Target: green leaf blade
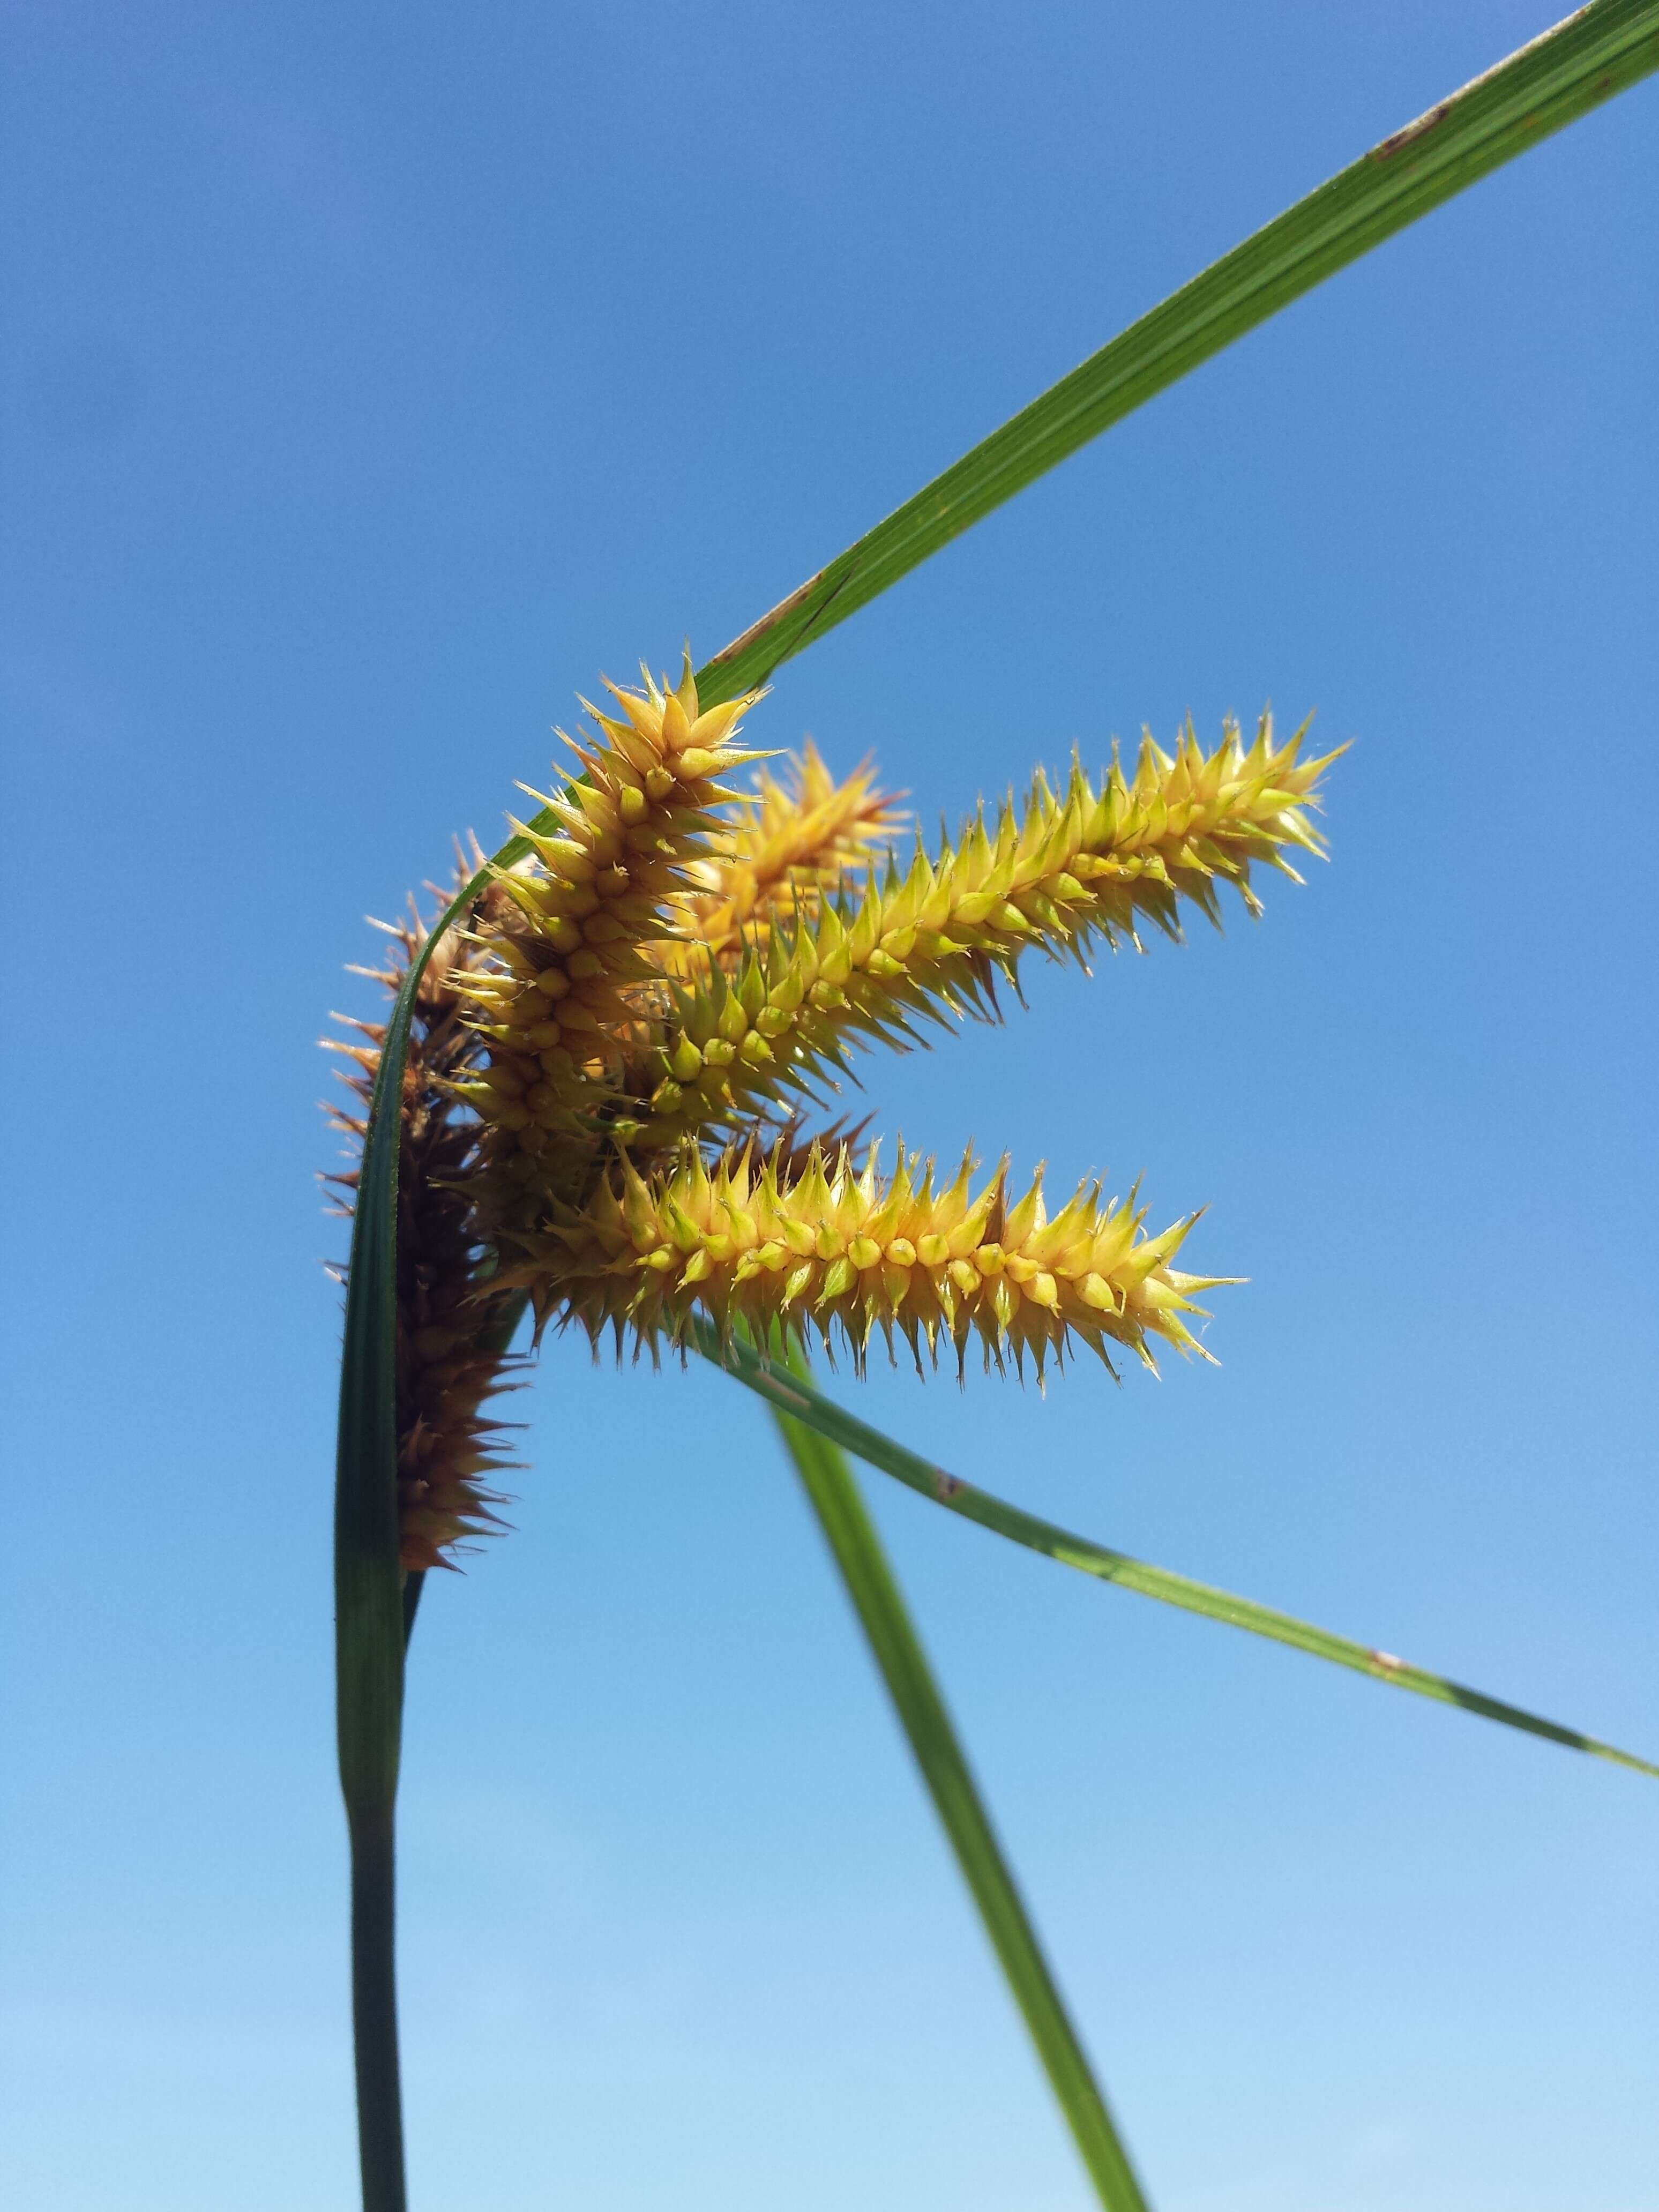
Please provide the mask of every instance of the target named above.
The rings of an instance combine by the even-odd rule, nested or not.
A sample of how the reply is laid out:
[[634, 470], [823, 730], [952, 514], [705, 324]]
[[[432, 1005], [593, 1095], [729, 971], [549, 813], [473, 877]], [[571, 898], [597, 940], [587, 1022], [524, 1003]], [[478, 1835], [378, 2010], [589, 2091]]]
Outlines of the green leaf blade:
[[1144, 2197], [1023, 1903], [885, 1553], [851, 1470], [838, 1447], [817, 1430], [775, 1406], [775, 1424], [823, 1531], [988, 1936], [1105, 2212], [1147, 2212]]
[[337, 1701], [340, 1775], [348, 1810], [354, 1820], [388, 1814], [396, 1798], [403, 1687], [402, 1586], [396, 1478], [397, 1206], [400, 1127], [395, 1106], [383, 1107], [384, 1092], [401, 1085], [413, 998], [393, 1007], [369, 1119], [353, 1221], [343, 1346], [335, 1505]]
[[350, 1844], [352, 1989], [361, 2177], [364, 2212], [405, 2212], [406, 2199], [395, 1975], [395, 1807], [401, 1742], [404, 1630], [396, 1472], [396, 1219], [400, 1127], [396, 1108], [413, 1000], [393, 1009], [366, 1139], [353, 1225], [343, 1355], [335, 1507], [336, 1674], [338, 1763]]
[[723, 1341], [713, 1326], [699, 1321], [692, 1328], [697, 1350], [772, 1406], [933, 1503], [1012, 1542], [1075, 1570], [1206, 1619], [1274, 1641], [1392, 1686], [1449, 1705], [1646, 1775], [1659, 1778], [1659, 1765], [1577, 1730], [1406, 1662], [1393, 1654], [1329, 1632], [1264, 1605], [1134, 1559], [1029, 1513], [950, 1474], [836, 1406], [799, 1373], [774, 1366], [737, 1337]]
[[750, 688], [1060, 461], [1282, 308], [1402, 228], [1659, 67], [1659, 0], [1595, 0], [1385, 139], [1173, 294], [954, 463], [698, 671], [699, 693], [711, 702]]

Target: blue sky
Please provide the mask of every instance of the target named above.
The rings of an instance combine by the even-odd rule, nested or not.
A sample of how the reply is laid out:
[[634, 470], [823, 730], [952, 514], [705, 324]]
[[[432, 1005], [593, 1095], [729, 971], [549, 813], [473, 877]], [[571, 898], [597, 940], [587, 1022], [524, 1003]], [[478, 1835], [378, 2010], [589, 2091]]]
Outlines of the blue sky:
[[[318, 1210], [324, 1014], [366, 1000], [341, 969], [468, 825], [489, 839], [597, 674], [716, 647], [975, 439], [1249, 229], [1549, 20], [1521, 4], [1150, 6], [157, 5], [9, 11], [3, 644], [11, 1012], [3, 1980], [4, 2179], [19, 2212], [272, 2212], [353, 2203], [341, 1827], [331, 1769], [328, 1538], [340, 1233]], [[1161, 1215], [1207, 1203], [1194, 1259], [1251, 1281], [1217, 1297], [1210, 1368], [1015, 1388], [872, 1376], [864, 1410], [963, 1474], [1121, 1547], [1277, 1603], [1652, 1753], [1656, 1747], [1651, 823], [1656, 805], [1655, 86], [1645, 85], [1407, 234], [1167, 394], [781, 674], [756, 738], [878, 759], [928, 823], [1113, 737], [1274, 708], [1353, 749], [1331, 779], [1333, 863], [1218, 938], [1031, 979], [1029, 1013], [866, 1074], [879, 1127], [1144, 1184]], [[429, 1595], [413, 1655], [403, 1829], [406, 2063], [416, 2207], [1079, 2212], [1086, 2191], [760, 1410], [714, 1373], [617, 1374], [553, 1344], [532, 1389], [514, 1531]], [[875, 1504], [1068, 1992], [1162, 2212], [1656, 2212], [1655, 1786], [1103, 1589], [885, 1491]]]

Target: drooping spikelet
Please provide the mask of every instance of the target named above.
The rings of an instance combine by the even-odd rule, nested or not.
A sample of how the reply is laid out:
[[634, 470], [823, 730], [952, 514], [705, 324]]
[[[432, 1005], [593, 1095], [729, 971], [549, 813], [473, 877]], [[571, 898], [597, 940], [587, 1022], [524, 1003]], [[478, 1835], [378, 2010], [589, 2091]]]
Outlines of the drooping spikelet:
[[[503, 1425], [488, 1416], [491, 1400], [514, 1383], [513, 1364], [503, 1355], [517, 1294], [481, 1283], [480, 1230], [469, 1187], [478, 1170], [480, 1126], [457, 1105], [456, 1089], [479, 1052], [457, 985], [466, 975], [471, 951], [453, 936], [435, 947], [417, 994], [407, 1057], [400, 1123], [397, 1320], [397, 1407], [402, 1565], [414, 1571], [447, 1564], [446, 1553], [495, 1522], [496, 1484], [509, 1464], [501, 1455]], [[323, 1041], [352, 1064], [345, 1082], [362, 1112], [330, 1109], [335, 1126], [361, 1144], [384, 1040], [385, 1026], [337, 1017], [365, 1042]], [[369, 972], [394, 994], [427, 933], [411, 900], [410, 919], [387, 929], [392, 941], [387, 966]], [[359, 1178], [354, 1170], [329, 1178], [352, 1201]]]
[[1277, 746], [1266, 714], [1248, 750], [1230, 722], [1219, 749], [1206, 756], [1188, 724], [1172, 757], [1146, 739], [1132, 779], [1116, 761], [1098, 790], [1078, 764], [1059, 795], [1038, 775], [1024, 811], [1006, 804], [991, 825], [981, 816], [932, 862], [920, 848], [907, 873], [894, 868], [853, 908], [827, 902], [790, 935], [778, 930], [730, 975], [716, 969], [701, 986], [681, 993], [652, 1065], [656, 1079], [632, 1141], [659, 1148], [682, 1133], [732, 1126], [842, 1065], [853, 1042], [907, 1037], [915, 1019], [983, 1007], [1000, 974], [1012, 977], [1026, 949], [1082, 955], [1092, 939], [1140, 945], [1139, 925], [1147, 920], [1177, 937], [1183, 899], [1218, 922], [1218, 886], [1231, 883], [1255, 913], [1252, 865], [1265, 862], [1295, 878], [1287, 851], [1322, 849], [1304, 810], [1329, 759], [1299, 761], [1300, 732]]
[[1006, 1193], [1006, 1162], [975, 1190], [970, 1158], [946, 1187], [936, 1188], [933, 1163], [901, 1150], [894, 1174], [883, 1178], [875, 1146], [857, 1171], [846, 1149], [758, 1156], [752, 1145], [708, 1163], [690, 1145], [672, 1161], [643, 1173], [623, 1156], [582, 1207], [557, 1209], [544, 1231], [525, 1238], [505, 1273], [531, 1291], [539, 1322], [574, 1318], [597, 1340], [609, 1325], [647, 1346], [682, 1340], [690, 1316], [702, 1309], [725, 1331], [738, 1319], [761, 1334], [776, 1322], [795, 1334], [846, 1344], [860, 1361], [873, 1334], [903, 1336], [917, 1359], [936, 1357], [941, 1340], [961, 1361], [976, 1337], [989, 1360], [1031, 1354], [1038, 1374], [1076, 1338], [1108, 1359], [1113, 1345], [1128, 1347], [1152, 1366], [1149, 1339], [1199, 1350], [1182, 1316], [1196, 1311], [1192, 1295], [1222, 1279], [1187, 1276], [1170, 1265], [1191, 1226], [1190, 1218], [1149, 1237], [1134, 1200], [1103, 1200], [1100, 1186], [1085, 1184], [1051, 1220], [1043, 1208], [1041, 1174], [1017, 1203]]

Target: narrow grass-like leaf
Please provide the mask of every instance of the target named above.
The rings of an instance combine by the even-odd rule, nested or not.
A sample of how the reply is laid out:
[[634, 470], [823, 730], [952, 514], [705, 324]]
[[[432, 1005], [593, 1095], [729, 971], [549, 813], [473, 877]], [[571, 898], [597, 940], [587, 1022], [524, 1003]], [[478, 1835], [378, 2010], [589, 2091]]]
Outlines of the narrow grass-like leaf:
[[796, 590], [698, 672], [699, 691], [723, 699], [751, 687], [1044, 472], [1268, 317], [1420, 216], [1659, 67], [1659, 6], [1655, 0], [1595, 0], [1389, 137], [1186, 284], [992, 434]]
[[836, 1444], [780, 1407], [774, 1408], [777, 1426], [826, 1540], [986, 1930], [1102, 2204], [1110, 2212], [1146, 2212], [1144, 2197], [1030, 1923], [901, 1592], [851, 1470]]
[[1028, 1513], [959, 1479], [897, 1443], [824, 1398], [805, 1377], [767, 1362], [749, 1345], [736, 1338], [724, 1343], [711, 1324], [693, 1323], [697, 1349], [773, 1407], [938, 1504], [1032, 1551], [1097, 1577], [1196, 1614], [1268, 1638], [1378, 1680], [1650, 1776], [1659, 1776], [1659, 1765], [1409, 1663], [1389, 1652], [1362, 1644], [1258, 1603], [1135, 1559]]
[[397, 1108], [413, 994], [392, 1011], [365, 1145], [353, 1224], [343, 1354], [335, 1518], [337, 1756], [351, 1850], [353, 2008], [363, 2212], [404, 2212], [405, 2198], [395, 1984], [394, 1818], [400, 1746], [405, 1635], [396, 1486], [396, 1217], [400, 1130]]

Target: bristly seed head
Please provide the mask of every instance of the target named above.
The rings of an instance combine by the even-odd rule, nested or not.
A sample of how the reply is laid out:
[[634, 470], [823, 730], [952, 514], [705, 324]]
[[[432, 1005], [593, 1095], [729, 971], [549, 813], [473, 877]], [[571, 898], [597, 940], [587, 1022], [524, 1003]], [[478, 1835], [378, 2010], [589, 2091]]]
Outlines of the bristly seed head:
[[[803, 1103], [831, 1089], [856, 1044], [917, 1042], [927, 1024], [996, 1014], [999, 980], [1015, 984], [1026, 951], [1084, 962], [1092, 944], [1141, 945], [1146, 923], [1178, 939], [1185, 906], [1218, 923], [1223, 884], [1259, 913], [1253, 870], [1323, 850], [1308, 815], [1332, 756], [1302, 761], [1299, 731], [1281, 745], [1266, 714], [1248, 745], [1231, 721], [1210, 754], [1187, 724], [1171, 755], [1146, 738], [1131, 774], [1115, 759], [1098, 782], [1077, 764], [1058, 791], [1038, 774], [1024, 805], [977, 812], [957, 838], [901, 862], [888, 847], [902, 820], [867, 766], [838, 784], [810, 745], [788, 779], [763, 773], [752, 796], [734, 793], [721, 779], [764, 756], [734, 742], [757, 693], [702, 709], [687, 657], [681, 679], [609, 689], [617, 709], [571, 744], [580, 769], [520, 833], [526, 854], [493, 876], [424, 989], [404, 1097], [404, 1252], [442, 1255], [400, 1281], [406, 1565], [429, 1566], [490, 1518], [484, 1482], [501, 1463], [483, 1407], [501, 1382], [501, 1320], [527, 1297], [538, 1321], [651, 1351], [683, 1345], [693, 1315], [847, 1348], [860, 1366], [873, 1340], [908, 1344], [919, 1366], [980, 1345], [988, 1363], [1044, 1365], [1081, 1342], [1107, 1362], [1121, 1347], [1152, 1366], [1158, 1341], [1204, 1356], [1188, 1324], [1196, 1293], [1224, 1278], [1188, 1276], [1171, 1264], [1195, 1216], [1148, 1236], [1142, 1209], [1085, 1184], [1049, 1219], [1037, 1182], [1014, 1203], [1003, 1167], [975, 1186], [970, 1161], [942, 1186], [930, 1161], [901, 1149], [893, 1173], [799, 1127]], [[352, 1088], [367, 1098], [380, 1035], [362, 1025]]]
[[1149, 1237], [1134, 1201], [1103, 1200], [1099, 1185], [1083, 1185], [1052, 1218], [1044, 1212], [1041, 1175], [1016, 1202], [1006, 1191], [1007, 1162], [975, 1188], [971, 1158], [947, 1185], [936, 1188], [934, 1164], [901, 1149], [894, 1173], [883, 1176], [876, 1146], [858, 1169], [847, 1148], [759, 1156], [753, 1145], [708, 1162], [692, 1144], [648, 1179], [623, 1155], [581, 1208], [556, 1207], [544, 1230], [515, 1237], [504, 1275], [531, 1292], [540, 1323], [576, 1322], [595, 1340], [620, 1320], [641, 1346], [682, 1342], [694, 1312], [705, 1310], [724, 1332], [739, 1320], [763, 1337], [776, 1323], [800, 1340], [845, 1345], [860, 1364], [873, 1335], [903, 1337], [920, 1367], [945, 1346], [962, 1367], [970, 1341], [978, 1340], [988, 1363], [1031, 1355], [1039, 1380], [1048, 1359], [1081, 1340], [1110, 1364], [1109, 1347], [1125, 1346], [1153, 1367], [1151, 1340], [1200, 1351], [1182, 1316], [1200, 1311], [1192, 1296], [1218, 1280], [1186, 1275], [1170, 1266], [1192, 1224], [1190, 1218]]
[[[497, 1483], [512, 1463], [502, 1456], [503, 1425], [489, 1417], [490, 1401], [514, 1383], [514, 1366], [495, 1346], [514, 1294], [479, 1285], [480, 1234], [470, 1185], [480, 1170], [481, 1125], [455, 1107], [453, 1085], [477, 1054], [455, 986], [472, 956], [469, 947], [437, 945], [418, 993], [408, 1050], [400, 1125], [397, 1323], [398, 1471], [402, 1565], [416, 1571], [448, 1564], [455, 1547], [496, 1525]], [[379, 1065], [382, 1028], [348, 1023], [365, 1042], [323, 1041], [348, 1060], [345, 1083], [359, 1111], [330, 1109], [336, 1127], [360, 1144]], [[408, 921], [389, 927], [392, 950], [386, 967], [370, 972], [394, 995], [426, 938], [425, 927], [412, 899]], [[483, 855], [458, 854], [458, 886], [473, 873]], [[330, 1178], [350, 1205], [358, 1176], [353, 1171]]]

